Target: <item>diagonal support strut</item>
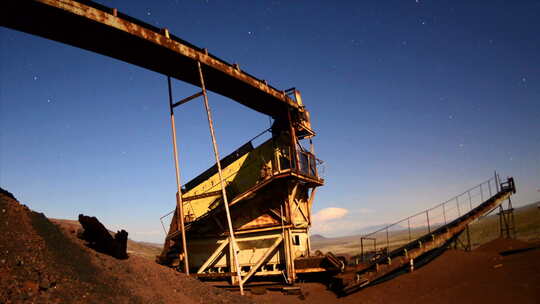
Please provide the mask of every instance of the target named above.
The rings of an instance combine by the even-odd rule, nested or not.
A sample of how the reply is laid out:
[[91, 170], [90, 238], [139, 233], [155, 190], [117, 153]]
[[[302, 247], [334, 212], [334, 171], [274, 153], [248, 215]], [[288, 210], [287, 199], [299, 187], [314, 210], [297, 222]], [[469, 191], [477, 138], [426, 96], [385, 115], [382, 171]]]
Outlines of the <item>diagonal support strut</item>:
[[197, 61], [197, 65], [200, 79], [200, 83], [204, 99], [204, 105], [206, 110], [209, 127], [213, 146], [214, 154], [218, 171], [223, 199], [224, 208], [226, 212], [227, 219], [229, 231], [230, 245], [237, 274], [239, 285], [241, 295], [244, 295], [242, 278], [241, 277], [241, 271], [237, 256], [238, 248], [235, 238], [229, 209], [229, 205], [223, 177], [221, 165], [218, 148], [216, 140], [211, 112], [209, 107], [208, 98], [203, 75], [200, 61]]

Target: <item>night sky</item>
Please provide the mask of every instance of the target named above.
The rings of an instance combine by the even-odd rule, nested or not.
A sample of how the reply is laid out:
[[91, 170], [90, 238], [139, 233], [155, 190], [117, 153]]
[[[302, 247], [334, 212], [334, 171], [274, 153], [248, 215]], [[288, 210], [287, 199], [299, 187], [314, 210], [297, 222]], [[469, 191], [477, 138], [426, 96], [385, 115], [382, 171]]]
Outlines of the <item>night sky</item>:
[[[205, 1], [102, 1], [98, 2], [154, 25], [169, 28], [170, 32], [228, 61], [239, 63], [242, 69], [280, 89], [298, 88], [311, 114], [313, 127], [319, 135], [314, 139], [316, 155], [323, 160], [326, 185], [318, 190], [313, 212], [318, 213], [313, 232], [331, 236], [351, 234], [366, 226], [390, 222], [441, 202], [491, 177], [496, 169], [502, 177], [515, 176], [518, 189], [513, 201], [517, 206], [540, 201], [540, 1]], [[168, 111], [166, 76], [97, 54], [0, 27], [0, 186], [14, 193], [22, 203], [51, 217], [75, 219], [79, 212], [96, 216], [112, 229], [125, 228], [133, 239], [161, 242], [165, 236], [158, 218], [174, 208], [176, 188]], [[214, 162], [203, 103], [193, 101], [176, 110], [183, 182], [188, 181]], [[269, 118], [214, 93], [208, 97], [214, 114], [218, 143], [224, 156], [269, 126]], [[174, 93], [176, 100], [197, 92], [197, 88], [175, 80]]]

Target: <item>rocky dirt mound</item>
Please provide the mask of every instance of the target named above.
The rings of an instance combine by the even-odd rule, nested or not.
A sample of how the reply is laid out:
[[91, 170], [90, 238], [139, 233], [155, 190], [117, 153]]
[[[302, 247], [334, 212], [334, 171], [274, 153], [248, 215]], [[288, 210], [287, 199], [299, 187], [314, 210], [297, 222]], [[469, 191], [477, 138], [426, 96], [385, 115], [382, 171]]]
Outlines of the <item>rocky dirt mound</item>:
[[367, 304], [382, 303], [503, 303], [540, 303], [540, 249], [525, 251], [505, 256], [498, 253], [509, 250], [535, 247], [539, 244], [506, 239], [496, 239], [471, 252], [467, 252], [459, 250], [449, 250], [425, 266], [380, 284], [369, 287], [347, 297], [337, 298], [321, 284], [313, 283], [299, 283], [305, 296], [301, 297], [285, 296], [278, 292], [269, 292], [265, 295], [255, 298], [260, 303], [363, 303]]
[[514, 250], [529, 248], [535, 244], [514, 239], [499, 238], [487, 243], [482, 245], [475, 249], [475, 252], [486, 252], [499, 253], [507, 251]]
[[163, 267], [139, 256], [132, 256], [126, 260], [121, 260], [96, 252], [85, 246], [83, 242], [77, 238], [75, 230], [65, 230], [50, 222], [43, 214], [34, 212], [25, 206], [18, 203], [13, 196], [2, 190], [0, 194], [0, 230], [2, 234], [0, 241], [0, 303], [246, 303], [252, 300], [222, 290], [216, 289], [168, 268]]
[[[138, 256], [144, 257], [154, 262], [157, 255], [161, 254], [162, 248], [162, 244], [144, 242], [134, 241], [128, 238], [127, 245], [127, 253], [131, 256], [137, 255]], [[61, 219], [49, 218], [50, 221], [61, 228], [63, 230], [69, 232], [69, 234], [78, 234], [82, 230], [82, 226], [77, 220]], [[109, 232], [114, 236], [114, 232], [110, 231]]]

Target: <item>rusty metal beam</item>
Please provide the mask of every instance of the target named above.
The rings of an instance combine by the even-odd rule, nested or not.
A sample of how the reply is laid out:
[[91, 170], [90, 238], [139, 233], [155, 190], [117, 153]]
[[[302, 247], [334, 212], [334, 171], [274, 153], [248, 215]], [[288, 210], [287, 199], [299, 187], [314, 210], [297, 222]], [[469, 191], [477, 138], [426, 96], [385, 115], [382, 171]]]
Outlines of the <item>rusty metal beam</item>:
[[172, 92], [171, 81], [170, 77], [167, 77], [170, 114], [171, 126], [172, 132], [173, 148], [175, 167], [175, 172], [177, 188], [176, 198], [177, 218], [177, 223], [178, 229], [181, 233], [182, 248], [184, 256], [183, 255], [184, 265], [184, 270], [187, 275], [189, 275], [189, 269], [188, 254], [186, 242], [186, 238], [184, 222], [184, 217], [182, 196], [182, 192], [180, 172], [178, 157], [176, 130], [175, 124], [174, 111], [172, 103]]
[[[291, 225], [284, 225], [283, 227], [281, 226], [275, 226], [256, 228], [251, 228], [243, 230], [239, 229], [234, 231], [235, 236], [240, 235], [251, 234], [255, 233], [271, 231], [275, 230], [279, 230], [283, 228], [287, 229], [290, 228], [295, 228]], [[194, 236], [190, 236], [190, 239], [202, 239], [212, 237], [216, 237], [216, 235], [214, 234], [199, 234], [201, 235]], [[220, 237], [225, 236], [229, 236], [229, 232], [225, 231], [219, 235]], [[222, 227], [224, 231], [226, 227]]]
[[283, 240], [283, 237], [280, 235], [271, 246], [267, 250], [263, 255], [255, 264], [246, 275], [242, 280], [242, 285], [246, 283], [256, 272], [262, 265], [270, 256]]
[[276, 118], [286, 118], [289, 110], [297, 110], [301, 106], [283, 92], [270, 86], [266, 82], [240, 70], [239, 66], [228, 63], [211, 54], [205, 49], [197, 47], [169, 33], [168, 29], [161, 29], [126, 15], [117, 10], [89, 1], [59, 0], [7, 0], [0, 3], [0, 26], [6, 27], [74, 46], [123, 61], [199, 86], [197, 62], [200, 62], [205, 77], [207, 89], [232, 99], [254, 110]]
[[272, 209], [267, 210], [269, 211], [269, 215], [272, 216], [272, 215], [275, 216], [276, 219], [283, 222], [287, 222], [287, 220], [281, 216], [281, 214], [276, 211]]
[[309, 220], [308, 217], [300, 206], [298, 201], [299, 200], [295, 198], [294, 201], [295, 205], [295, 209], [294, 213], [296, 213], [296, 211], [299, 211], [300, 213], [308, 224], [309, 224]]
[[210, 133], [219, 177], [222, 194], [223, 204], [226, 214], [229, 232], [230, 246], [229, 246], [237, 272], [237, 276], [241, 295], [244, 295], [243, 284], [241, 277], [241, 271], [237, 255], [238, 251], [234, 235], [234, 231], [229, 208], [229, 204], [226, 191], [226, 185], [223, 177], [218, 147], [214, 129], [213, 122], [208, 100], [205, 80], [200, 62], [197, 62], [200, 84], [203, 94], [204, 104], [207, 116]]
[[320, 273], [327, 272], [327, 269], [318, 267], [316, 267], [314, 268], [296, 269], [296, 273], [298, 274], [311, 273]]
[[171, 106], [174, 108], [190, 101], [194, 99], [203, 95], [203, 92], [198, 92], [175, 103]]
[[196, 200], [200, 199], [214, 196], [218, 196], [222, 194], [222, 191], [220, 190], [216, 191], [213, 191], [197, 195], [187, 196], [182, 198], [182, 199], [184, 202]]
[[314, 199], [316, 191], [317, 188], [313, 187], [308, 200], [308, 211], [309, 221], [309, 225], [311, 225], [311, 212], [312, 206]]
[[218, 272], [216, 273], [200, 273], [192, 274], [192, 276], [200, 278], [222, 278], [236, 276], [236, 273], [234, 272]]
[[212, 254], [198, 270], [197, 273], [202, 273], [216, 260], [218, 256], [220, 256], [224, 249], [229, 243], [229, 238], [226, 238], [218, 247]]

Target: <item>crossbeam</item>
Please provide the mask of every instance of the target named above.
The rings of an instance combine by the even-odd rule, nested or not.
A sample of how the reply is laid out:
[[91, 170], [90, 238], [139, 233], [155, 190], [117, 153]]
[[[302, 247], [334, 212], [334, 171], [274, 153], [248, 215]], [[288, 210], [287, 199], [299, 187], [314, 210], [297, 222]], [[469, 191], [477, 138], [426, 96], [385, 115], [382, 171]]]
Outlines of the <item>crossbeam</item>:
[[218, 196], [222, 194], [222, 191], [220, 190], [216, 191], [213, 191], [197, 195], [187, 196], [182, 198], [183, 200], [183, 202], [191, 201], [200, 199], [214, 196]]
[[283, 237], [282, 236], [278, 236], [278, 237], [272, 245], [256, 263], [250, 270], [242, 279], [242, 285], [246, 283], [256, 272], [282, 242], [283, 241]]
[[177, 102], [172, 105], [173, 109], [174, 108], [190, 101], [198, 97], [203, 96], [204, 93], [202, 91], [197, 93], [196, 93]]
[[198, 274], [202, 273], [215, 261], [218, 256], [220, 256], [224, 249], [229, 243], [229, 238], [226, 238], [218, 247], [212, 254], [198, 270], [197, 272]]

